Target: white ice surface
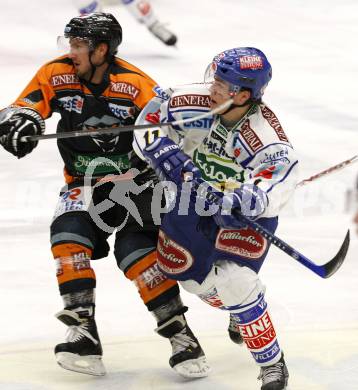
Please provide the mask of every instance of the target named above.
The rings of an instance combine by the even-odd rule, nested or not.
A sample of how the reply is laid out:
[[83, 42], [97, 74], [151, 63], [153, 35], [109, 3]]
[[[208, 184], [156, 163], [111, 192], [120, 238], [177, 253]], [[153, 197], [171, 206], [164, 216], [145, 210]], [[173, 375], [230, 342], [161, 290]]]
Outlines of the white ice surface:
[[[0, 151], [0, 390], [129, 389], [251, 390], [260, 388], [256, 378], [258, 371], [247, 351], [231, 343], [227, 336], [227, 316], [183, 292], [183, 299], [190, 308], [188, 316], [191, 326], [199, 337], [214, 371], [209, 378], [193, 381], [182, 380], [168, 367], [169, 343], [153, 333], [154, 321], [141, 302], [134, 287], [117, 269], [113, 255], [94, 264], [97, 276], [97, 320], [105, 351], [104, 360], [109, 374], [102, 379], [64, 371], [55, 364], [52, 348], [63, 339], [65, 327], [52, 316], [62, 308], [55, 276], [55, 268], [50, 251], [48, 227], [62, 182], [62, 164], [53, 141], [44, 141], [30, 156], [18, 161], [4, 151]], [[264, 97], [279, 117], [300, 157], [302, 179], [358, 153], [357, 75], [358, 3], [354, 0], [337, 1], [229, 0], [157, 0], [152, 2], [159, 16], [179, 37], [177, 49], [165, 47], [132, 19], [123, 7], [107, 8], [117, 15], [124, 28], [124, 40], [119, 54], [143, 69], [163, 86], [200, 81], [207, 64], [218, 51], [237, 46], [257, 46], [267, 54], [273, 66], [273, 79]], [[260, 274], [267, 287], [267, 297], [289, 368], [291, 390], [358, 390], [358, 241], [353, 229], [350, 250], [341, 270], [329, 280], [321, 279], [277, 249], [273, 247]], [[59, 54], [55, 49], [56, 36], [62, 34], [64, 24], [76, 13], [70, 0], [54, 1], [0, 0], [0, 107], [4, 107], [15, 99], [40, 65]], [[345, 193], [352, 186], [358, 169], [357, 165], [298, 190], [283, 213], [277, 235], [319, 264], [333, 257], [351, 223], [353, 209], [345, 210]], [[55, 131], [56, 116], [47, 122], [47, 133]]]

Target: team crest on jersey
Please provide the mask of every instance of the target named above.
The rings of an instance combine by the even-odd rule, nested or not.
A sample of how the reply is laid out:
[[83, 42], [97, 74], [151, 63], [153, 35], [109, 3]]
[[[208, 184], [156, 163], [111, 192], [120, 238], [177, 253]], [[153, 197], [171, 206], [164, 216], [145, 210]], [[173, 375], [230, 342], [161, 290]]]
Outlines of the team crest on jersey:
[[259, 259], [264, 254], [267, 247], [267, 241], [263, 237], [253, 230], [249, 228], [245, 228], [241, 229], [220, 229], [216, 240], [215, 247], [219, 250], [246, 258], [253, 259]]
[[[119, 125], [120, 121], [115, 117], [106, 114], [100, 117], [94, 116], [87, 118], [85, 122], [80, 125], [83, 130], [89, 130], [99, 128], [115, 127]], [[104, 134], [91, 137], [92, 141], [99, 147], [101, 148], [103, 152], [113, 152], [118, 144], [120, 136], [113, 134]]]
[[157, 247], [158, 263], [159, 267], [165, 272], [169, 274], [179, 274], [187, 270], [192, 266], [193, 262], [193, 258], [189, 251], [170, 238], [161, 230], [159, 230], [158, 243]]
[[131, 96], [134, 100], [137, 97], [140, 92], [138, 88], [131, 84], [126, 82], [111, 82], [110, 90], [115, 93], [119, 93]]

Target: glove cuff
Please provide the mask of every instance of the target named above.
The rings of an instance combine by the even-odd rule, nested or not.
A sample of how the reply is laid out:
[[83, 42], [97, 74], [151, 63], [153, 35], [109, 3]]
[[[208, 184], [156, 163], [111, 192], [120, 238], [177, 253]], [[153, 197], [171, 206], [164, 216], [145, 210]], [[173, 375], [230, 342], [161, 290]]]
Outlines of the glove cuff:
[[14, 113], [14, 114], [18, 114], [19, 113], [27, 115], [34, 119], [35, 121], [38, 125], [38, 130], [39, 130], [38, 134], [43, 134], [45, 130], [45, 124], [44, 120], [40, 114], [35, 110], [31, 108], [25, 107], [20, 107], [19, 109], [18, 107]]

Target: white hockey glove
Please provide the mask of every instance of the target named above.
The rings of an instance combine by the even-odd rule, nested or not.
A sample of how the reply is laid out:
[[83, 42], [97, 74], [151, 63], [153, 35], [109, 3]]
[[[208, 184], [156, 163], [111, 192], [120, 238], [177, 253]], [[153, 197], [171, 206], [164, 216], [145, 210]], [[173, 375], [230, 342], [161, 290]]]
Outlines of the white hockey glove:
[[38, 142], [36, 141], [20, 141], [23, 136], [40, 135], [45, 131], [45, 122], [38, 112], [30, 108], [12, 107], [3, 110], [0, 114], [0, 143], [5, 149], [16, 157], [21, 158], [28, 154], [37, 146]]

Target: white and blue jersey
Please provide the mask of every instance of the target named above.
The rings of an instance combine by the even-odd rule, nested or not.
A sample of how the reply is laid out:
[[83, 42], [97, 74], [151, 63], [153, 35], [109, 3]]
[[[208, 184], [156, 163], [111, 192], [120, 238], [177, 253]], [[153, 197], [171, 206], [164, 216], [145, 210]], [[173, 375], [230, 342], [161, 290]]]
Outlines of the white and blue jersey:
[[[265, 103], [252, 105], [244, 117], [230, 129], [221, 124], [220, 116], [210, 117], [206, 121], [168, 128], [155, 134], [161, 136], [168, 136], [180, 145], [185, 152], [191, 156], [195, 164], [199, 168], [204, 179], [220, 190], [230, 190], [241, 183], [255, 184], [267, 193], [268, 199], [268, 206], [257, 222], [273, 233], [277, 228], [279, 211], [288, 200], [294, 190], [297, 180], [297, 157], [279, 121], [271, 109]], [[231, 260], [258, 272], [261, 267], [269, 249], [270, 243], [256, 232], [246, 227], [242, 229], [224, 229], [217, 226], [213, 218], [200, 216], [196, 213], [194, 199], [190, 203], [186, 215], [179, 211], [179, 201], [181, 193], [179, 188], [175, 207], [163, 217], [158, 243], [158, 265], [169, 278], [180, 280], [192, 279], [200, 283], [204, 280], [214, 263], [221, 260]], [[170, 121], [189, 117], [209, 109], [210, 100], [200, 100], [196, 98], [197, 92], [186, 89], [185, 97], [171, 90], [171, 96], [156, 107], [161, 116], [161, 121]], [[137, 147], [145, 147], [146, 138], [138, 139], [136, 134]], [[196, 105], [199, 101], [205, 104]]]

